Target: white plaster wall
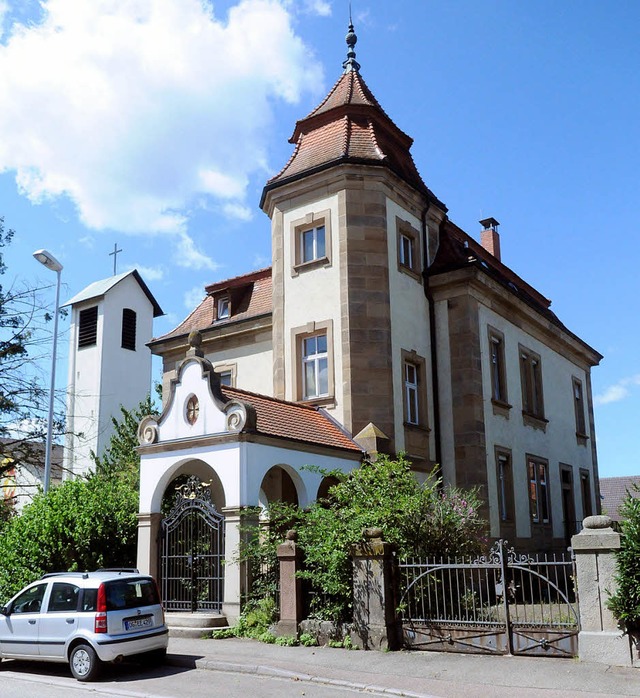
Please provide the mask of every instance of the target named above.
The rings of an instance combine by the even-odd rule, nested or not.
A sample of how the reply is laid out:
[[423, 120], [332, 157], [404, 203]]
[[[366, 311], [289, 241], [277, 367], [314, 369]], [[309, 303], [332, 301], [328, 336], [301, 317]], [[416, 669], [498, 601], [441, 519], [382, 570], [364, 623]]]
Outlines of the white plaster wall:
[[[219, 434], [226, 431], [226, 415], [214, 404], [209, 391], [208, 382], [202, 378], [202, 367], [199, 361], [193, 359], [184, 363], [180, 376], [180, 382], [176, 384], [172, 401], [158, 426], [158, 441], [165, 442], [180, 439], [189, 439], [214, 434]], [[186, 405], [190, 395], [196, 395], [200, 407], [198, 417], [194, 424], [187, 422]]]
[[254, 343], [206, 354], [206, 358], [211, 361], [215, 368], [232, 364], [236, 366], [236, 382], [234, 387], [265, 395], [273, 395], [273, 359], [272, 342], [270, 338]]
[[[398, 270], [398, 258], [396, 217], [406, 221], [417, 230], [421, 231], [421, 221], [388, 197], [386, 201], [387, 217], [387, 236], [389, 267], [389, 282], [390, 304], [393, 383], [395, 430], [397, 451], [405, 448], [403, 422], [404, 410], [402, 350], [414, 351], [425, 360], [425, 375], [423, 379], [426, 395], [427, 415], [427, 426], [433, 428], [433, 392], [431, 382], [431, 352], [429, 322], [429, 309], [423, 285], [411, 276]], [[433, 438], [429, 437], [430, 458], [435, 458]]]
[[[284, 298], [284, 315], [283, 320], [285, 369], [286, 373], [285, 396], [289, 400], [297, 400], [297, 396], [293, 395], [293, 383], [291, 372], [296, 366], [292, 353], [291, 330], [311, 322], [322, 322], [333, 319], [333, 345], [334, 379], [336, 407], [331, 409], [332, 416], [341, 423], [344, 421], [343, 410], [343, 402], [341, 336], [342, 332], [340, 286], [338, 196], [334, 195], [285, 212], [283, 216]], [[331, 210], [331, 265], [316, 268], [301, 272], [296, 276], [290, 275], [293, 264], [291, 239], [292, 233], [292, 222], [305, 217], [309, 213], [324, 211]]]
[[[103, 304], [102, 370], [98, 431], [98, 455], [108, 444], [112, 432], [111, 417], [120, 415], [120, 406], [130, 409], [136, 407], [151, 391], [151, 353], [146, 344], [153, 337], [153, 306], [132, 275], [123, 279], [105, 294]], [[122, 318], [123, 308], [131, 308], [136, 314], [136, 351], [121, 348]]]
[[[101, 366], [103, 354], [103, 332], [104, 324], [103, 299], [93, 299], [73, 306], [70, 333], [68, 386], [67, 391], [67, 427], [70, 433], [66, 440], [65, 449], [65, 477], [69, 477], [69, 472], [82, 473], [91, 467], [90, 451], [98, 451], [98, 432], [99, 428], [97, 418], [99, 412], [101, 388]], [[97, 339], [95, 345], [78, 349], [77, 344], [77, 336], [80, 311], [98, 305]]]
[[[102, 297], [85, 301], [73, 306], [70, 332], [67, 407], [68, 429], [73, 434], [66, 438], [65, 468], [79, 474], [86, 472], [93, 465], [89, 453], [93, 451], [100, 455], [108, 445], [112, 432], [111, 418], [120, 416], [120, 405], [133, 409], [151, 390], [151, 352], [145, 344], [152, 338], [153, 306], [133, 277], [128, 275]], [[80, 311], [98, 305], [97, 341], [94, 346], [77, 349], [77, 336]], [[136, 311], [136, 352], [121, 348], [122, 314], [123, 307]]]
[[314, 465], [324, 469], [348, 472], [359, 465], [359, 461], [267, 445], [240, 441], [222, 443], [192, 448], [185, 442], [185, 449], [153, 454], [144, 454], [141, 459], [140, 513], [150, 513], [159, 511], [164, 491], [183, 465], [191, 461], [198, 460], [208, 465], [219, 477], [223, 487], [226, 507], [257, 506], [260, 502], [259, 497], [261, 484], [268, 471], [275, 466], [280, 466], [290, 474], [296, 486], [300, 506], [306, 506], [314, 500], [323, 477], [317, 473], [304, 470], [303, 466]]
[[[487, 461], [492, 533], [497, 532], [499, 526], [494, 445], [511, 448], [517, 532], [517, 536], [529, 536], [531, 532], [526, 465], [526, 454], [538, 456], [549, 461], [549, 489], [552, 511], [553, 535], [561, 538], [564, 534], [559, 463], [573, 465], [574, 501], [578, 520], [581, 512], [579, 468], [588, 469], [592, 490], [594, 481], [591, 445], [577, 444], [572, 376], [582, 381], [585, 405], [587, 401], [587, 383], [585, 371], [571, 361], [485, 306], [480, 306], [479, 313], [487, 454]], [[548, 421], [545, 432], [523, 424], [519, 344], [540, 355], [545, 417]], [[508, 418], [494, 414], [491, 402], [491, 383], [489, 349], [487, 329], [488, 324], [503, 333], [508, 402], [512, 405]], [[590, 439], [588, 416], [585, 412], [586, 427]]]

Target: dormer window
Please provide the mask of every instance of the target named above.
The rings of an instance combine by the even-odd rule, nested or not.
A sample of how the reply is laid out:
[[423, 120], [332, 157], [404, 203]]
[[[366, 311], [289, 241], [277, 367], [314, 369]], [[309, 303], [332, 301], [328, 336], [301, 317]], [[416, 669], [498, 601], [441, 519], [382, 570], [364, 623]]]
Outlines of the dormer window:
[[217, 320], [228, 319], [230, 316], [230, 299], [227, 297], [223, 297], [218, 299], [217, 304]]

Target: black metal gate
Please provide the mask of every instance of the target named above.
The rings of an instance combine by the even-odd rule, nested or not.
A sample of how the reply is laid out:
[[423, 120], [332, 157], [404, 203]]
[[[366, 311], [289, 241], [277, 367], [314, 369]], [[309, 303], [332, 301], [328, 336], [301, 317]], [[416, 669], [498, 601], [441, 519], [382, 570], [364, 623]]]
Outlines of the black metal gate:
[[572, 555], [519, 555], [503, 540], [495, 543], [488, 555], [472, 560], [447, 559], [399, 562], [403, 591], [399, 608], [402, 620], [404, 645], [415, 649], [496, 654], [517, 654], [535, 656], [574, 657], [578, 652], [579, 617], [575, 587], [575, 562]]
[[160, 555], [160, 573], [162, 600], [166, 611], [221, 612], [223, 598], [224, 516], [217, 511], [211, 500], [209, 483], [203, 483], [195, 476], [190, 476], [185, 484], [178, 488], [173, 508], [161, 524]]

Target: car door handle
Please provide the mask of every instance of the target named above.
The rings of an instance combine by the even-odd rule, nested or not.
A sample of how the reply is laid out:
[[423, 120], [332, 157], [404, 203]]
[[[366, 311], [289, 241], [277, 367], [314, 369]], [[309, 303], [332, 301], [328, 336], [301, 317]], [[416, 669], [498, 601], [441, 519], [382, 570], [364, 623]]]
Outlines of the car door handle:
[[34, 619], [29, 619], [28, 622], [29, 624], [34, 625], [36, 624], [36, 620]]
[[74, 624], [75, 623], [75, 619], [71, 618], [67, 618], [66, 621], [66, 623], [70, 624]]

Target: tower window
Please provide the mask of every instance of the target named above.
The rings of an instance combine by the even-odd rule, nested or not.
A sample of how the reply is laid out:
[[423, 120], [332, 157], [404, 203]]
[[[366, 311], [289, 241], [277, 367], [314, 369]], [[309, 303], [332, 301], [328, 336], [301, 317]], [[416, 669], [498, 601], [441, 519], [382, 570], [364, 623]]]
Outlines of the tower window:
[[331, 265], [331, 210], [312, 212], [291, 223], [291, 252], [292, 276], [296, 276], [300, 273], [305, 273], [321, 267]]
[[301, 232], [300, 251], [301, 249], [301, 263], [306, 263], [325, 258], [325, 226], [321, 225]]
[[128, 308], [124, 308], [122, 314], [122, 339], [121, 344], [122, 348], [134, 351], [136, 350], [136, 312]]
[[80, 311], [79, 316], [78, 341], [78, 348], [82, 348], [96, 345], [97, 341], [97, 332], [98, 310], [97, 305]]

